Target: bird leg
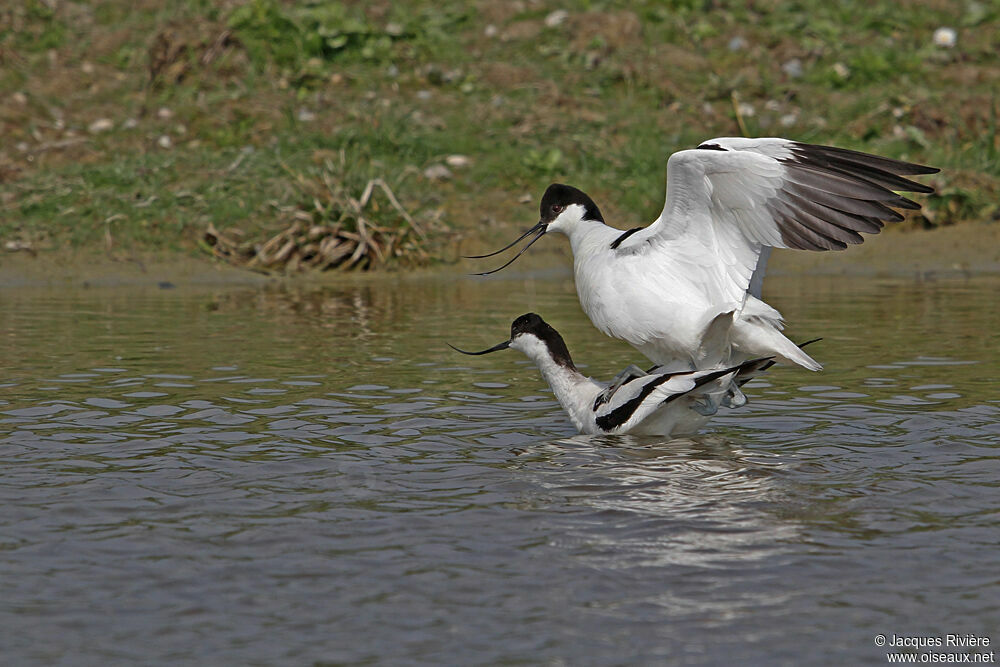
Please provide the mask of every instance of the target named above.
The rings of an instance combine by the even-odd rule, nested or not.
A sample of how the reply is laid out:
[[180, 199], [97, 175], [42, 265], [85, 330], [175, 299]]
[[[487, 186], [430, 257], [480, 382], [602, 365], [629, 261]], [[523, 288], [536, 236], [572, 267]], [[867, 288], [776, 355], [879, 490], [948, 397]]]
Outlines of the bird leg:
[[626, 383], [649, 374], [633, 364], [627, 367], [618, 374], [604, 391], [599, 394], [595, 400], [594, 411], [601, 405], [609, 402], [615, 393]]
[[731, 385], [722, 399], [721, 405], [728, 408], [737, 408], [741, 407], [747, 403], [747, 397], [735, 383]]
[[711, 416], [717, 413], [718, 409], [718, 403], [708, 396], [704, 396], [692, 399], [690, 405], [691, 409], [703, 416]]

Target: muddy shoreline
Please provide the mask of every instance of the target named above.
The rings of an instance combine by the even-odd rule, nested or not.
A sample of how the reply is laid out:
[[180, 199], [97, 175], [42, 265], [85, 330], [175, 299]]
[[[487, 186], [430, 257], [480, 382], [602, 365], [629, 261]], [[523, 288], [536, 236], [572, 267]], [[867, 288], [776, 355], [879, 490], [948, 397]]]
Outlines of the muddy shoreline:
[[[120, 259], [86, 251], [75, 252], [62, 251], [31, 255], [24, 253], [8, 253], [0, 256], [0, 288], [59, 287], [87, 288], [141, 286], [165, 289], [182, 286], [249, 286], [276, 283], [341, 283], [347, 281], [397, 280], [402, 277], [455, 275], [460, 276], [477, 268], [464, 260], [432, 269], [364, 274], [331, 272], [297, 274], [289, 276], [260, 274], [204, 258], [185, 255], [149, 255]], [[925, 231], [889, 231], [866, 239], [865, 243], [840, 252], [775, 251], [769, 263], [768, 276], [873, 276], [922, 279], [1000, 272], [1000, 224], [971, 223]], [[553, 239], [550, 243], [537, 245], [519, 261], [519, 271], [506, 270], [509, 277], [556, 267], [570, 267], [569, 250], [563, 239]]]

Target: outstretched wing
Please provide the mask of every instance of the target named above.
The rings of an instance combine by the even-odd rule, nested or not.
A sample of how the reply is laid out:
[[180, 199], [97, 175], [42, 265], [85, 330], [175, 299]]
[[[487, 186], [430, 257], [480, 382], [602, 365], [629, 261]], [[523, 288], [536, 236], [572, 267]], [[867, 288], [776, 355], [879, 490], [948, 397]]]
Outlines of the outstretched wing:
[[821, 250], [843, 249], [863, 241], [862, 233], [878, 233], [885, 223], [904, 219], [896, 209], [919, 209], [919, 205], [896, 191], [930, 193], [933, 189], [903, 176], [934, 173], [938, 169], [839, 148], [807, 144], [778, 138], [717, 138], [670, 156], [667, 166], [667, 195], [663, 213], [652, 225], [622, 241], [618, 252], [655, 251], [659, 241], [687, 241], [705, 250], [705, 261], [717, 263], [728, 279], [732, 298], [751, 290], [757, 297], [767, 257], [761, 250], [769, 247]]

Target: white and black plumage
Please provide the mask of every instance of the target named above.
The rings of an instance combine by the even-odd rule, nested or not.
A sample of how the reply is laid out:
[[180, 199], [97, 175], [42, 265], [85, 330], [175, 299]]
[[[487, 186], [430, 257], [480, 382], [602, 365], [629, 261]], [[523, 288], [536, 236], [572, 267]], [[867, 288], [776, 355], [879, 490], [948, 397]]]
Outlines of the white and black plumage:
[[690, 435], [698, 430], [721, 405], [743, 404], [745, 400], [739, 388], [756, 372], [767, 369], [773, 362], [769, 359], [757, 359], [732, 367], [699, 371], [664, 372], [659, 369], [627, 376], [608, 397], [608, 384], [591, 379], [578, 371], [560, 334], [535, 313], [528, 313], [513, 320], [510, 339], [480, 352], [467, 352], [451, 346], [462, 354], [479, 355], [510, 348], [523, 352], [536, 364], [575, 427], [584, 434], [622, 434], [626, 433], [668, 436]]
[[558, 231], [569, 237], [574, 257], [575, 282], [581, 305], [595, 326], [607, 335], [629, 342], [652, 361], [676, 369], [708, 368], [766, 355], [816, 371], [822, 367], [783, 335], [781, 313], [761, 300], [761, 285], [771, 247], [830, 251], [863, 242], [862, 233], [878, 233], [885, 223], [904, 219], [895, 209], [919, 209], [919, 205], [895, 191], [932, 192], [931, 188], [903, 176], [934, 173], [938, 169], [838, 148], [808, 144], [777, 138], [719, 138], [673, 154], [667, 162], [666, 203], [658, 219], [648, 226], [624, 232], [606, 225], [598, 207], [586, 193], [567, 185], [553, 184], [546, 190], [540, 205], [540, 222], [515, 241], [536, 234], [517, 256], [548, 231]]

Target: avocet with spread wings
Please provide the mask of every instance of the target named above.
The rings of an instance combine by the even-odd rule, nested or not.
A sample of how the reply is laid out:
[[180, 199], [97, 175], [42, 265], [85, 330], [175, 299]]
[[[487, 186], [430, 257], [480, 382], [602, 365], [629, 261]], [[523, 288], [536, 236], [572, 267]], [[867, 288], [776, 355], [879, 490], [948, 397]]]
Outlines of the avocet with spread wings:
[[667, 197], [661, 216], [649, 226], [624, 232], [606, 225], [597, 204], [582, 191], [568, 185], [552, 184], [542, 196], [539, 222], [509, 246], [483, 257], [493, 256], [534, 235], [513, 259], [486, 275], [504, 268], [547, 232], [561, 232], [569, 238], [574, 258], [575, 283], [581, 306], [596, 327], [609, 336], [625, 340], [657, 364], [669, 369], [707, 369], [756, 357], [771, 357], [816, 371], [822, 367], [781, 333], [783, 322], [779, 312], [761, 300], [761, 286], [771, 248], [832, 250], [863, 242], [862, 233], [878, 233], [885, 223], [904, 219], [896, 209], [919, 209], [919, 205], [896, 191], [927, 193], [933, 189], [903, 177], [934, 172], [938, 169], [839, 148], [807, 144], [779, 138], [719, 138], [673, 154], [667, 162]]

